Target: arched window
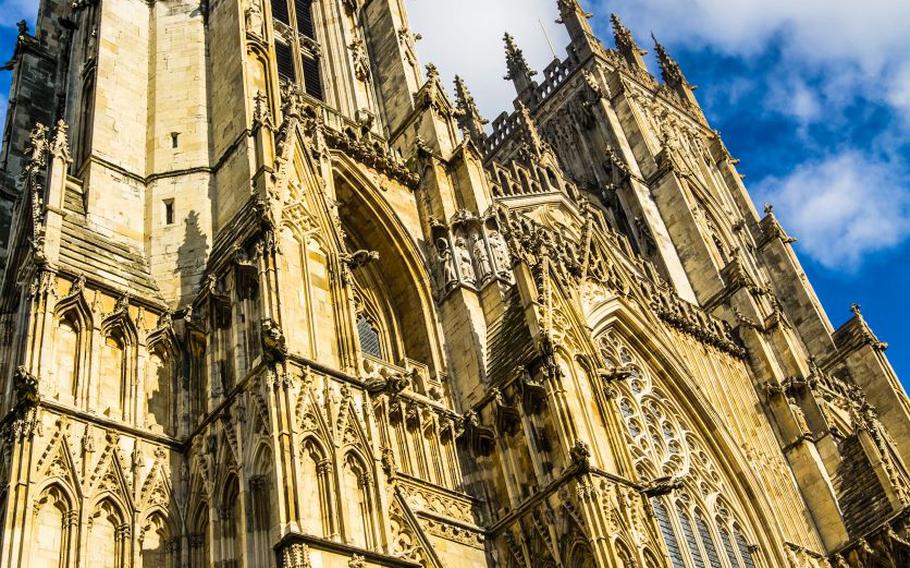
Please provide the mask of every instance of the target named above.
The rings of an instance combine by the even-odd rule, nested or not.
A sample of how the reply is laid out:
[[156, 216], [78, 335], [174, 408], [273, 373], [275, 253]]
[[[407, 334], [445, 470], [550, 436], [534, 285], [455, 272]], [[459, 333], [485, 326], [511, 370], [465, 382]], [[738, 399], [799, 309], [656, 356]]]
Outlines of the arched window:
[[741, 558], [743, 568], [755, 568], [751, 549], [742, 532], [738, 527], [734, 526], [733, 529], [738, 550]]
[[302, 511], [302, 527], [305, 533], [321, 537], [326, 537], [331, 533], [330, 484], [331, 467], [330, 462], [323, 451], [316, 442], [310, 439], [304, 442], [302, 455], [303, 469], [303, 497], [302, 502], [306, 504]]
[[122, 514], [117, 506], [109, 500], [105, 499], [98, 506], [89, 521], [89, 529], [87, 552], [87, 565], [96, 568], [123, 568], [127, 554], [129, 533]]
[[54, 355], [53, 370], [56, 374], [56, 398], [62, 402], [71, 403], [75, 401], [76, 392], [80, 334], [78, 321], [68, 314], [59, 320], [56, 330], [56, 335], [54, 345]]
[[232, 475], [225, 483], [220, 512], [221, 544], [220, 548], [222, 561], [220, 566], [224, 568], [236, 568], [240, 566], [243, 555], [241, 532], [246, 524], [240, 513], [239, 483], [236, 477]]
[[209, 535], [209, 515], [208, 504], [203, 502], [196, 509], [191, 526], [192, 530], [188, 538], [190, 551], [191, 568], [209, 568], [211, 565], [210, 558]]
[[169, 548], [171, 537], [169, 526], [164, 518], [159, 514], [155, 513], [148, 518], [143, 528], [140, 539], [142, 568], [169, 568], [173, 565], [171, 561]]
[[685, 568], [685, 565], [677, 537], [673, 528], [672, 523], [665, 507], [659, 498], [652, 498], [651, 503], [663, 539], [674, 568]]
[[345, 532], [348, 543], [361, 548], [371, 548], [372, 534], [370, 487], [370, 475], [360, 459], [349, 453], [344, 464], [342, 478], [343, 482], [342, 495], [344, 495], [345, 517]]
[[71, 532], [69, 521], [72, 515], [70, 502], [65, 493], [57, 486], [53, 486], [45, 490], [36, 503], [35, 514], [33, 525], [30, 557], [32, 565], [50, 568], [64, 568], [69, 566], [67, 554], [68, 545]]
[[256, 475], [250, 479], [250, 497], [249, 501], [252, 512], [252, 517], [250, 539], [255, 560], [253, 566], [270, 566], [274, 557], [271, 539], [271, 530], [274, 520], [273, 514], [275, 510], [272, 487], [273, 471], [270, 450], [267, 446], [263, 446], [258, 453], [255, 462]]
[[357, 315], [357, 330], [361, 349], [363, 353], [381, 359], [383, 354], [382, 350], [380, 333], [374, 321], [370, 318], [362, 313]]
[[170, 354], [163, 345], [159, 344], [153, 347], [148, 359], [148, 366], [145, 381], [145, 414], [146, 426], [151, 432], [172, 434], [173, 406], [173, 367]]
[[715, 567], [721, 566], [717, 550], [714, 541], [707, 523], [700, 509], [695, 509], [695, 521], [701, 540], [702, 545], [705, 552], [707, 561], [710, 566]]
[[[635, 469], [644, 480], [665, 476], [686, 479], [685, 488], [678, 503], [665, 504], [652, 500], [658, 523], [674, 567], [688, 565], [698, 568], [721, 566], [720, 556], [725, 555], [733, 568], [754, 568], [753, 552], [735, 521], [720, 521], [731, 518], [726, 515], [737, 509], [730, 486], [738, 480], [729, 475], [725, 475], [699, 431], [690, 424], [684, 411], [664, 388], [657, 373], [631, 352], [624, 343], [609, 330], [599, 340], [605, 360], [611, 364], [634, 365], [635, 371], [629, 379], [615, 383], [617, 411], [625, 424], [629, 442], [636, 460]], [[711, 501], [716, 509], [708, 516], [706, 506], [710, 494], [717, 498]], [[683, 551], [675, 531], [686, 540]]]
[[123, 409], [126, 375], [126, 339], [122, 330], [118, 326], [108, 331], [102, 342], [100, 371], [96, 379], [98, 387], [97, 393], [98, 407], [101, 413], [111, 418], [122, 419], [124, 415]]
[[690, 518], [686, 512], [679, 506], [680, 510], [679, 515], [679, 520], [682, 527], [684, 535], [690, 555], [696, 568], [706, 568], [704, 559], [695, 535]]

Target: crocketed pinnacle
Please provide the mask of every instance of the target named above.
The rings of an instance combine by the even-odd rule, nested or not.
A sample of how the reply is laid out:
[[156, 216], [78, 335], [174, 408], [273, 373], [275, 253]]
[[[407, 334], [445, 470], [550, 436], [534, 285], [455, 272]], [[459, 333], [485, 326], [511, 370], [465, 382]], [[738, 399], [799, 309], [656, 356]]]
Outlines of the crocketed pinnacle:
[[629, 29], [625, 26], [616, 13], [610, 15], [615, 44], [621, 53], [638, 53], [640, 56], [646, 54], [646, 51], [641, 49], [637, 44]]
[[508, 74], [505, 78], [508, 80], [518, 81], [524, 79], [528, 80], [536, 74], [529, 66], [522, 50], [519, 48], [515, 39], [511, 34], [505, 32], [504, 39], [506, 54], [506, 59], [508, 70]]
[[485, 138], [484, 129], [484, 125], [488, 123], [481, 115], [476, 103], [465, 82], [461, 77], [456, 75], [455, 79], [456, 109], [456, 117], [458, 124], [465, 136], [470, 138], [477, 144], [481, 144]]
[[678, 64], [669, 54], [666, 49], [656, 38], [652, 32], [651, 36], [654, 42], [658, 60], [664, 82], [672, 87], [689, 86], [689, 85]]

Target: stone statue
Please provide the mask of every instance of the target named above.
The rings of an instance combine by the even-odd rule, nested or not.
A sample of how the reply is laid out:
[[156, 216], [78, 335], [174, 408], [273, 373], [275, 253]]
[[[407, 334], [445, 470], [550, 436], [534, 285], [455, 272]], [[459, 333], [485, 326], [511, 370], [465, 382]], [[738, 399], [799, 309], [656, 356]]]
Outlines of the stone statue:
[[464, 239], [459, 237], [456, 241], [455, 246], [455, 253], [457, 257], [460, 272], [464, 281], [471, 282], [475, 282], [475, 273], [471, 256], [466, 246]]
[[504, 239], [499, 231], [493, 230], [489, 237], [489, 240], [498, 275], [508, 273], [511, 268], [511, 262], [509, 253]]
[[473, 254], [476, 264], [476, 270], [477, 276], [480, 281], [485, 281], [492, 273], [492, 266], [490, 261], [490, 257], [483, 238], [480, 236], [476, 236], [473, 241]]
[[447, 241], [441, 238], [437, 242], [437, 253], [442, 267], [443, 281], [446, 290], [457, 282], [457, 275], [452, 254]]
[[261, 0], [251, 0], [246, 11], [246, 26], [248, 32], [261, 37], [263, 36], [263, 17], [262, 13]]

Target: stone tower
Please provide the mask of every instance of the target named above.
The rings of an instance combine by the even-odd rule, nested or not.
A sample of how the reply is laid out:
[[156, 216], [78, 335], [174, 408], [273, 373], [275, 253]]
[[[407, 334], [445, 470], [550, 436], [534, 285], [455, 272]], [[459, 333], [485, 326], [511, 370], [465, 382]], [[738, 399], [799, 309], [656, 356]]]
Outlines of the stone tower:
[[486, 123], [461, 79], [451, 101], [434, 67], [421, 68], [402, 0], [41, 0], [36, 31], [20, 26], [0, 170], [3, 271], [0, 296], [0, 568], [539, 567], [751, 568], [908, 565], [910, 406], [878, 340], [859, 312], [837, 330], [830, 324], [771, 208], [758, 215], [717, 132], [710, 128], [680, 67], [659, 43], [660, 83], [645, 68], [643, 50], [615, 16], [615, 49], [603, 46], [578, 0], [558, 0], [554, 9], [572, 39], [566, 55], [537, 75], [507, 34], [506, 67], [516, 90], [514, 110]]

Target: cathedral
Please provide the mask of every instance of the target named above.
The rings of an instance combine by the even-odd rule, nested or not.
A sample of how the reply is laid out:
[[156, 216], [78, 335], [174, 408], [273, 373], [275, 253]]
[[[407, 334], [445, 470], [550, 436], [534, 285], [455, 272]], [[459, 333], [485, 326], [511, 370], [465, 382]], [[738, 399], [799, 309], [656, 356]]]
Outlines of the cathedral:
[[39, 7], [36, 29], [19, 24], [0, 170], [0, 568], [898, 568], [910, 564], [910, 402], [859, 306], [836, 327], [825, 313], [771, 204], [757, 212], [718, 131], [711, 128], [680, 66], [659, 42], [652, 47], [662, 77], [649, 73], [642, 48], [617, 16], [612, 16], [613, 38], [597, 38], [580, 0], [553, 0], [552, 16], [565, 26], [571, 43], [538, 75], [512, 36], [504, 36], [506, 88], [515, 90], [514, 108], [487, 122], [461, 78], [450, 95], [434, 65], [421, 65], [403, 0], [33, 0]]

